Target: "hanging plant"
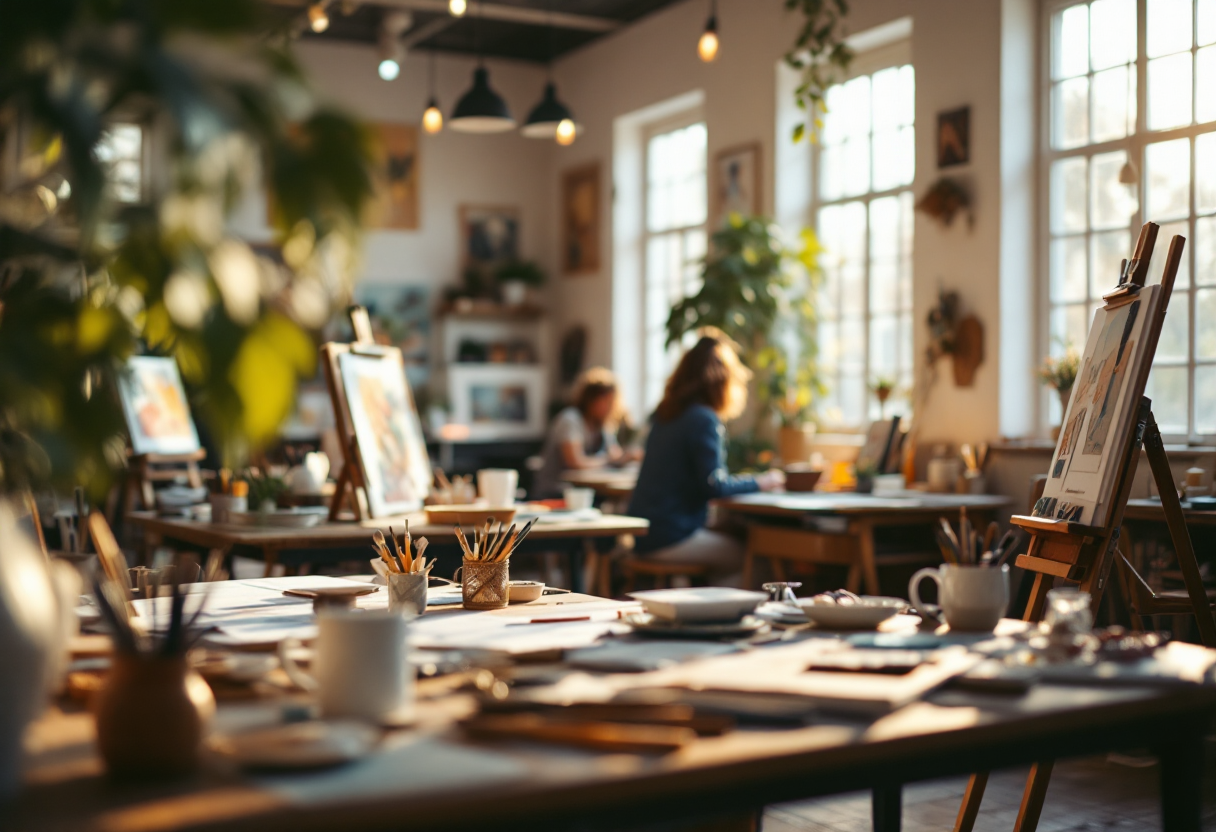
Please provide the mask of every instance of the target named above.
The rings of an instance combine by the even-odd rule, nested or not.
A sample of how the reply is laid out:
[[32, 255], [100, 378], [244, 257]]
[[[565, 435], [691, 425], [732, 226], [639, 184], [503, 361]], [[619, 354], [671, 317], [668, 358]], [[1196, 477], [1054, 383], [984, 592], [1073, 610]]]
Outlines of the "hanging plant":
[[971, 209], [971, 198], [969, 192], [959, 181], [946, 177], [942, 177], [934, 183], [915, 205], [915, 209], [934, 219], [944, 227], [949, 227], [958, 213], [964, 213], [969, 228], [973, 225], [973, 217]]
[[848, 15], [848, 0], [785, 0], [785, 9], [799, 11], [805, 16], [805, 21], [794, 44], [784, 57], [788, 65], [801, 72], [801, 81], [794, 94], [796, 105], [807, 112], [806, 120], [793, 128], [793, 141], [798, 142], [806, 132], [807, 123], [811, 124], [811, 135], [813, 140], [823, 126], [822, 115], [826, 110], [826, 94], [829, 87], [842, 80], [854, 56], [854, 51], [845, 44], [844, 18]]

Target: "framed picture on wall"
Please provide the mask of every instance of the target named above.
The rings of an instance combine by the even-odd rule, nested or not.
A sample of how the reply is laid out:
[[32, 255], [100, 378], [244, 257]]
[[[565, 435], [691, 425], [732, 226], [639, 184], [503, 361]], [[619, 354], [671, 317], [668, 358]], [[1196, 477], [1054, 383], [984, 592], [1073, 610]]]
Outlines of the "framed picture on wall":
[[192, 417], [176, 360], [170, 357], [148, 356], [134, 356], [128, 359], [118, 378], [118, 389], [134, 454], [158, 454], [167, 455], [191, 453], [200, 450], [199, 437]]
[[714, 229], [721, 226], [732, 212], [750, 216], [758, 214], [761, 208], [760, 187], [760, 143], [754, 142], [721, 150], [715, 156], [712, 180], [711, 217]]
[[970, 107], [966, 106], [953, 110], [939, 113], [937, 129], [937, 163], [938, 169], [967, 164], [970, 160]]
[[374, 171], [375, 201], [369, 226], [373, 228], [397, 230], [419, 229], [419, 174], [417, 129], [413, 125], [380, 123], [374, 127], [378, 147]]
[[564, 274], [572, 276], [598, 272], [600, 265], [600, 163], [597, 161], [566, 171], [562, 179], [562, 269]]
[[520, 259], [520, 208], [511, 206], [474, 206], [467, 205], [459, 207], [462, 251], [461, 261], [465, 267], [493, 267], [502, 263]]
[[545, 429], [547, 394], [544, 368], [535, 366], [488, 365], [470, 366], [457, 366], [449, 368], [449, 391], [453, 422], [467, 426], [470, 440], [532, 439], [542, 437]]

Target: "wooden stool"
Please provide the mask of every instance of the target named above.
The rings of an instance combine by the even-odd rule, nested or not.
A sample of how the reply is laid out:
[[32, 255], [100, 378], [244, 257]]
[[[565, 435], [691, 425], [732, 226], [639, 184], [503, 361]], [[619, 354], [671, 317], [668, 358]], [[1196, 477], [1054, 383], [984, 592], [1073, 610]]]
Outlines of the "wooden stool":
[[[1133, 628], [1138, 631], [1144, 631], [1142, 617], [1155, 615], [1192, 616], [1197, 613], [1187, 590], [1174, 590], [1157, 593], [1151, 588], [1126, 557], [1120, 552], [1117, 560], [1122, 586], [1129, 607]], [[1210, 608], [1216, 609], [1216, 605], [1212, 604], [1214, 591], [1208, 589], [1207, 594]]]
[[654, 587], [659, 589], [671, 587], [671, 578], [682, 576], [709, 582], [709, 571], [707, 567], [697, 564], [673, 564], [651, 561], [632, 556], [620, 562], [625, 579], [623, 592], [627, 593], [635, 589], [635, 578], [640, 575], [648, 576], [653, 579]]

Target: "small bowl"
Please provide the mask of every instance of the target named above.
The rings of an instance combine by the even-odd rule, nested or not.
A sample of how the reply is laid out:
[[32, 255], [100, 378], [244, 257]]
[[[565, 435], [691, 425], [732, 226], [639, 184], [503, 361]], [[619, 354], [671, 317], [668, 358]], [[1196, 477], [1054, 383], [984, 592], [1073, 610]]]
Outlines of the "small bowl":
[[790, 492], [810, 492], [814, 490], [822, 475], [822, 471], [805, 464], [792, 464], [784, 468], [786, 490]]
[[429, 524], [436, 525], [457, 525], [480, 526], [488, 518], [506, 525], [513, 521], [517, 511], [517, 507], [494, 507], [467, 504], [463, 505], [446, 505], [426, 506], [424, 510]]
[[546, 585], [542, 582], [517, 580], [509, 582], [509, 603], [513, 604], [533, 602], [542, 597]]
[[828, 629], [853, 630], [872, 630], [884, 621], [892, 617], [908, 606], [908, 601], [899, 598], [876, 596], [862, 596], [859, 603], [844, 605], [824, 603], [817, 603], [815, 597], [799, 598], [797, 603], [807, 618], [817, 626]]

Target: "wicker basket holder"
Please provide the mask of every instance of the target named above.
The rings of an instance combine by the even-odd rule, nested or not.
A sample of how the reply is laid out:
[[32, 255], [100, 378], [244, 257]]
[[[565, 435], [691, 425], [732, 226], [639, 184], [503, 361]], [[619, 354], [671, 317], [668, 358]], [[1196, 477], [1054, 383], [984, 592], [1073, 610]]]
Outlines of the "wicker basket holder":
[[509, 602], [509, 564], [505, 561], [493, 561], [485, 562], [465, 559], [460, 570], [462, 590], [463, 608], [473, 610], [491, 610], [507, 607]]

